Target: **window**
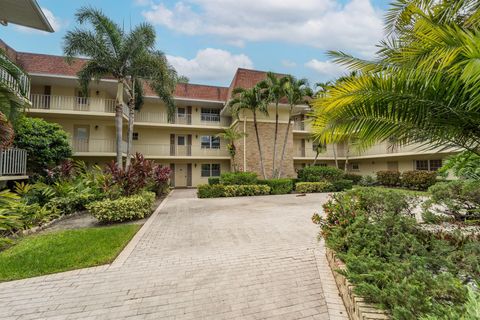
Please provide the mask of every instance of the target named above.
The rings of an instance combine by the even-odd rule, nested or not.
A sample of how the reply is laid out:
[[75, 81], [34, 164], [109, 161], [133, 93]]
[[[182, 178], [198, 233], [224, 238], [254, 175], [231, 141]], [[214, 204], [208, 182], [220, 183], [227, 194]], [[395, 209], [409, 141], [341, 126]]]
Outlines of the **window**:
[[220, 109], [208, 108], [201, 108], [201, 121], [209, 121], [216, 122], [220, 121]]
[[133, 140], [138, 140], [139, 136], [138, 132], [133, 132], [132, 137]]
[[201, 167], [201, 177], [213, 177], [220, 176], [221, 171], [220, 168], [220, 164], [202, 164]]
[[351, 165], [351, 169], [355, 171], [358, 171], [359, 169], [359, 164], [357, 163], [352, 163]]
[[316, 166], [323, 167], [327, 167], [327, 164], [325, 163], [318, 163], [314, 165]]
[[415, 162], [415, 166], [416, 170], [423, 170], [428, 171], [429, 169], [429, 165], [428, 160], [416, 160]]
[[208, 149], [219, 149], [220, 147], [220, 138], [215, 136], [201, 136], [201, 148]]
[[177, 145], [180, 146], [184, 146], [185, 144], [185, 136], [177, 136]]
[[430, 160], [430, 171], [436, 171], [442, 167], [442, 160], [440, 159], [436, 159], [434, 160]]

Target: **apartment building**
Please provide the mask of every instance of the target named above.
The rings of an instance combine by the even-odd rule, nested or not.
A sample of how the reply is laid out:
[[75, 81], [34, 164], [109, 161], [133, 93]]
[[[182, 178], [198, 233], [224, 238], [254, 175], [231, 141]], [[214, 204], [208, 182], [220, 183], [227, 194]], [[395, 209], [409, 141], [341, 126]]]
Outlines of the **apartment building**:
[[[235, 87], [249, 88], [266, 77], [266, 73], [262, 71], [238, 69], [229, 87], [222, 87], [182, 83], [177, 86], [174, 94], [176, 111], [173, 119], [168, 119], [166, 107], [151, 90], [146, 89], [145, 103], [136, 113], [135, 119], [133, 149], [148, 158], [172, 168], [172, 185], [178, 187], [189, 187], [208, 182], [208, 178], [231, 170], [233, 164], [225, 142], [216, 136], [230, 126], [247, 135], [236, 142], [237, 150], [235, 160], [236, 167], [241, 170], [261, 173], [260, 160], [253, 124], [253, 115], [246, 110], [234, 118], [227, 104]], [[116, 86], [114, 80], [106, 79], [91, 84], [88, 96], [81, 96], [76, 74], [85, 61], [79, 59], [69, 66], [61, 56], [17, 52], [0, 42], [10, 53], [10, 57], [31, 76], [31, 106], [27, 111], [28, 115], [59, 123], [69, 133], [75, 158], [81, 159], [90, 164], [102, 164], [113, 160], [115, 156], [115, 138], [114, 115]], [[281, 175], [295, 178], [297, 169], [312, 164], [344, 167], [346, 162], [348, 171], [370, 176], [379, 170], [437, 170], [442, 162], [454, 150], [434, 150], [426, 151], [415, 146], [402, 147], [381, 143], [366, 151], [360, 153], [343, 144], [325, 146], [317, 157], [315, 144], [310, 135], [310, 127], [307, 116], [310, 108], [306, 105], [295, 106], [292, 126], [286, 140], [286, 150]], [[258, 123], [266, 171], [268, 176], [272, 173], [274, 126], [274, 106], [270, 106], [268, 115], [258, 115]], [[285, 137], [289, 106], [285, 104], [279, 104], [279, 131], [277, 153], [279, 160]], [[126, 136], [127, 110], [125, 106], [124, 113], [124, 136]], [[127, 149], [124, 141], [123, 150]]]

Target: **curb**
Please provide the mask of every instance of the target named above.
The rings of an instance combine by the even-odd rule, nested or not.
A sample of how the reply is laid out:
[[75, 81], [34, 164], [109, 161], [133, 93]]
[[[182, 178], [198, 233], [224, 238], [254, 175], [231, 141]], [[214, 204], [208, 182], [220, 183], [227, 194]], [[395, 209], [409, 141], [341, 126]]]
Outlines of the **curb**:
[[172, 190], [159, 205], [153, 213], [146, 222], [135, 235], [123, 250], [110, 265], [109, 269], [113, 269], [121, 267], [125, 262], [131, 254], [144, 235], [149, 229], [155, 219], [168, 201], [169, 197], [176, 191]]
[[334, 278], [350, 319], [355, 320], [368, 320], [391, 319], [391, 317], [384, 311], [379, 309], [372, 304], [366, 303], [364, 299], [353, 292], [354, 286], [349, 282], [347, 278], [336, 271], [337, 270], [345, 270], [346, 268], [345, 264], [338, 258], [333, 250], [326, 248], [326, 255], [328, 263], [334, 275]]

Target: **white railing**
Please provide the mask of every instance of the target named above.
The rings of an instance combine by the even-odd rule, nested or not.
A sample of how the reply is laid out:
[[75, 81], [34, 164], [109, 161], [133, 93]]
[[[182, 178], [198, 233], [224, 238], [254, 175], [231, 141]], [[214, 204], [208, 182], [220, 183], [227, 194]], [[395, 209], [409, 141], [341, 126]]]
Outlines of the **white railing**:
[[426, 148], [423, 144], [413, 144], [401, 146], [399, 145], [393, 145], [389, 143], [384, 142], [375, 145], [368, 149], [360, 151], [354, 147], [350, 147], [349, 154], [351, 156], [359, 156], [382, 155], [394, 154], [409, 153], [414, 153], [418, 154], [427, 153], [433, 153], [441, 151], [441, 148], [431, 149]]
[[[308, 146], [303, 149], [299, 146], [295, 146], [295, 157], [299, 157], [312, 158], [316, 157], [316, 150], [315, 150], [310, 146]], [[325, 157], [329, 157], [334, 158], [336, 153], [337, 158], [338, 157], [343, 156], [343, 151], [337, 148], [336, 152], [335, 153], [333, 149], [333, 145], [327, 145], [327, 147], [320, 151], [318, 157], [319, 158]]]
[[213, 148], [203, 148], [198, 145], [184, 146], [165, 144], [134, 144], [133, 148], [134, 152], [138, 152], [144, 155], [149, 156], [181, 156], [188, 157], [192, 156], [213, 157], [224, 157], [229, 156], [228, 150], [220, 148], [215, 149]]
[[202, 116], [196, 117], [189, 114], [175, 114], [170, 121], [167, 114], [162, 112], [146, 112], [141, 111], [137, 112], [136, 111], [135, 120], [137, 122], [155, 123], [170, 124], [189, 125], [212, 126], [221, 127], [228, 126], [230, 123], [229, 119], [227, 118], [214, 115]]
[[26, 175], [27, 159], [27, 151], [22, 149], [12, 148], [7, 149], [0, 149], [0, 176], [22, 175]]
[[[71, 144], [72, 142], [72, 147], [74, 152], [97, 153], [116, 153], [116, 143], [114, 139], [85, 139], [73, 138]], [[127, 148], [126, 149], [127, 144], [124, 140], [122, 143], [122, 152], [125, 153]]]
[[310, 131], [310, 129], [311, 127], [309, 122], [307, 121], [300, 121], [296, 120], [298, 121], [292, 121], [292, 126], [294, 131]]
[[28, 100], [30, 93], [30, 80], [27, 74], [19, 68], [12, 62], [6, 57], [2, 54], [0, 54], [0, 59], [10, 66], [10, 69], [14, 71], [17, 75], [14, 77], [11, 71], [4, 67], [0, 66], [0, 83], [14, 93], [19, 97], [23, 99]]
[[[116, 99], [107, 99], [91, 97], [61, 96], [54, 95], [32, 94], [30, 97], [32, 103], [31, 108], [33, 109], [54, 110], [71, 111], [94, 112], [109, 113], [114, 114], [116, 106]], [[122, 109], [124, 114], [128, 117], [128, 107], [124, 104]]]

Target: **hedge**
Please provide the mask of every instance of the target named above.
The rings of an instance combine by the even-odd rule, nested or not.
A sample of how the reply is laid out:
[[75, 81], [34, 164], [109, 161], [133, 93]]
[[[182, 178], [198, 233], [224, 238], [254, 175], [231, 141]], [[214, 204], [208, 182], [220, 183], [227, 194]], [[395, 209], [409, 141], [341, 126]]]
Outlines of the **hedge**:
[[436, 183], [437, 172], [418, 170], [414, 170], [410, 171], [406, 171], [402, 173], [401, 178], [401, 183], [403, 187], [410, 189], [421, 190], [425, 190]]
[[392, 187], [400, 185], [400, 172], [391, 170], [387, 170], [383, 171], [379, 171], [376, 173], [377, 177], [377, 182], [382, 185]]
[[358, 185], [362, 179], [362, 176], [358, 174], [350, 173], [345, 173], [342, 179], [351, 180], [354, 185]]
[[275, 195], [283, 194], [287, 194], [293, 191], [293, 187], [294, 185], [292, 179], [286, 178], [281, 178], [281, 179], [259, 180], [258, 179], [258, 184], [268, 185], [271, 189], [270, 194]]
[[253, 185], [257, 184], [257, 174], [252, 172], [229, 172], [221, 174], [220, 181], [220, 183], [224, 185]]
[[298, 180], [305, 182], [313, 182], [328, 181], [330, 182], [338, 180], [343, 179], [344, 175], [344, 172], [338, 168], [332, 167], [309, 166], [302, 169], [298, 171]]
[[335, 191], [334, 188], [333, 184], [329, 182], [324, 181], [322, 182], [300, 182], [296, 184], [295, 188], [297, 192], [302, 193], [306, 193], [325, 192], [330, 192]]
[[208, 184], [211, 185], [220, 184], [220, 178], [218, 177], [209, 177], [208, 180]]
[[198, 198], [205, 198], [228, 197], [249, 196], [266, 195], [270, 194], [271, 188], [267, 185], [226, 185], [220, 184], [212, 185], [204, 184], [198, 186], [197, 192]]
[[331, 182], [331, 183], [333, 187], [333, 191], [340, 191], [352, 189], [353, 185], [353, 181], [352, 180], [342, 179], [340, 180], [339, 180]]
[[122, 197], [115, 200], [106, 199], [101, 201], [95, 201], [85, 206], [93, 216], [101, 222], [119, 222], [144, 218], [152, 213], [152, 206], [155, 200], [155, 193], [151, 192], [142, 192], [142, 193], [126, 197]]

